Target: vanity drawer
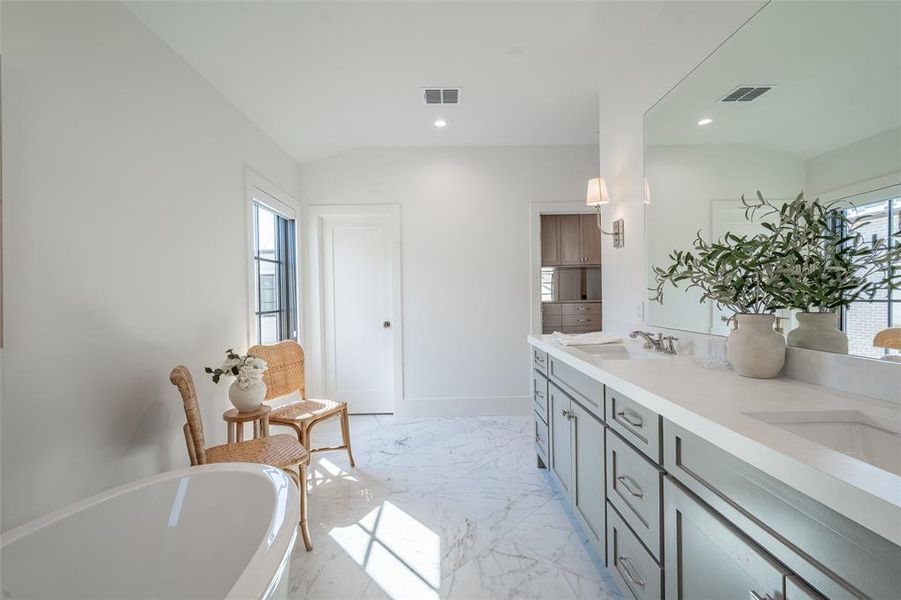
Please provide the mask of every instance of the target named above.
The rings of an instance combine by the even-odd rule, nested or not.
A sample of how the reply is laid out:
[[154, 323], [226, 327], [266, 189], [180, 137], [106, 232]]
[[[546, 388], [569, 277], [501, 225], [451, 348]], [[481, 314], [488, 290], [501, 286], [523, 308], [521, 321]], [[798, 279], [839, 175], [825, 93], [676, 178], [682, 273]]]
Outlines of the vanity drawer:
[[562, 305], [562, 313], [564, 316], [569, 315], [587, 315], [596, 317], [600, 317], [601, 311], [601, 303], [597, 302], [598, 303], [568, 303]]
[[901, 547], [855, 523], [827, 506], [808, 497], [781, 481], [755, 468], [703, 439], [664, 419], [664, 463], [668, 475], [693, 493], [825, 597], [833, 599], [884, 598], [897, 597], [897, 590], [901, 588]]
[[536, 414], [547, 424], [548, 422], [548, 379], [538, 371], [532, 370], [532, 391], [533, 407]]
[[626, 440], [651, 459], [654, 463], [662, 464], [662, 446], [661, 442], [662, 428], [660, 415], [651, 410], [646, 408], [617, 391], [606, 387], [606, 419], [608, 424]]
[[785, 600], [825, 600], [825, 598], [812, 589], [796, 575], [788, 575], [785, 579]]
[[588, 410], [603, 420], [604, 416], [603, 402], [604, 392], [604, 385], [552, 356], [548, 356], [548, 377], [566, 392], [573, 396]]
[[555, 303], [542, 303], [542, 315], [544, 318], [553, 317], [561, 317], [563, 310], [563, 305]]
[[552, 332], [561, 330], [563, 324], [563, 320], [562, 315], [542, 315], [542, 327], [546, 332], [549, 328]]
[[661, 600], [663, 596], [663, 569], [646, 550], [638, 539], [625, 523], [615, 508], [608, 502], [607, 507], [607, 547], [608, 567], [623, 593], [625, 598], [639, 600]]
[[662, 562], [663, 550], [662, 501], [663, 474], [661, 470], [619, 437], [616, 433], [608, 430], [606, 449], [606, 493], [608, 501], [614, 506], [636, 535], [657, 560]]
[[548, 361], [548, 354], [534, 347], [531, 348], [533, 368], [534, 368], [545, 374], [548, 373], [547, 365]]
[[600, 314], [593, 315], [587, 314], [568, 314], [564, 313], [562, 319], [563, 327], [572, 327], [585, 328], [594, 326], [600, 328], [601, 320]]
[[532, 413], [534, 417], [535, 437], [536, 451], [546, 467], [550, 465], [548, 454], [549, 440], [548, 426], [546, 422], [542, 421], [537, 412]]

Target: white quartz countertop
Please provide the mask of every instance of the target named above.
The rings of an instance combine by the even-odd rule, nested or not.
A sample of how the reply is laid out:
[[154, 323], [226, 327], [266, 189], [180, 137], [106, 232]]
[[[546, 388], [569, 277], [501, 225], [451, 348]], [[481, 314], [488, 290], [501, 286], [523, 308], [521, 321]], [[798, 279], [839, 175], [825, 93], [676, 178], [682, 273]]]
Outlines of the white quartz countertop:
[[[612, 360], [590, 355], [576, 348], [553, 344], [550, 335], [528, 337], [531, 344], [606, 385], [611, 387], [680, 426], [896, 544], [901, 546], [901, 477], [889, 472], [746, 415], [750, 412], [819, 410], [860, 410], [876, 416], [896, 420], [901, 419], [901, 405], [785, 378], [767, 380], [746, 378], [730, 370], [705, 369], [695, 364], [690, 357], [657, 357], [647, 360]], [[641, 345], [626, 339], [625, 346], [636, 351]]]

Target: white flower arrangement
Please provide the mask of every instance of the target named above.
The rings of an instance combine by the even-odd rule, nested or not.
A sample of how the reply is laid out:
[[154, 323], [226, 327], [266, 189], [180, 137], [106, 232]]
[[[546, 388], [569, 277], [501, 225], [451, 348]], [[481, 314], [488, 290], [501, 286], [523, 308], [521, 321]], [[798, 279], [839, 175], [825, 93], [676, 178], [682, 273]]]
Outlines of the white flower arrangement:
[[213, 382], [217, 384], [223, 375], [236, 377], [238, 385], [242, 390], [247, 390], [261, 382], [263, 378], [263, 374], [268, 368], [266, 361], [260, 358], [250, 355], [237, 355], [233, 349], [228, 349], [226, 353], [227, 357], [220, 367], [215, 369], [206, 366], [205, 372], [212, 375]]

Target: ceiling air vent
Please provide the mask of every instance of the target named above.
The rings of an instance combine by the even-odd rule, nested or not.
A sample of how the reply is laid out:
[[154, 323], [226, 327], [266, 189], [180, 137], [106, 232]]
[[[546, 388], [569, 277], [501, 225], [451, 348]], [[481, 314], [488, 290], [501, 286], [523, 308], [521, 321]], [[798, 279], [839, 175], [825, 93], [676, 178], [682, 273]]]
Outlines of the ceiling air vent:
[[424, 88], [424, 100], [426, 105], [447, 104], [458, 104], [460, 101], [461, 92], [460, 88]]
[[748, 102], [756, 99], [774, 87], [771, 85], [744, 85], [738, 87], [722, 98], [721, 98], [720, 102]]

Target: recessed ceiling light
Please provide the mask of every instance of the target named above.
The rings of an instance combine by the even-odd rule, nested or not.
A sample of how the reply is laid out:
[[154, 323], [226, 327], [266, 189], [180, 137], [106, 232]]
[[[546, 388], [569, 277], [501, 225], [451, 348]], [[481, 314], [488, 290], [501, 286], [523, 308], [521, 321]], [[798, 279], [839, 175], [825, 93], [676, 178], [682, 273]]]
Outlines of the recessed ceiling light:
[[447, 124], [446, 120], [442, 119], [437, 119], [434, 123], [435, 127], [442, 128], [446, 126]]
[[710, 118], [701, 118], [703, 119], [699, 120], [697, 124], [700, 126], [703, 126], [711, 124], [714, 120]]

